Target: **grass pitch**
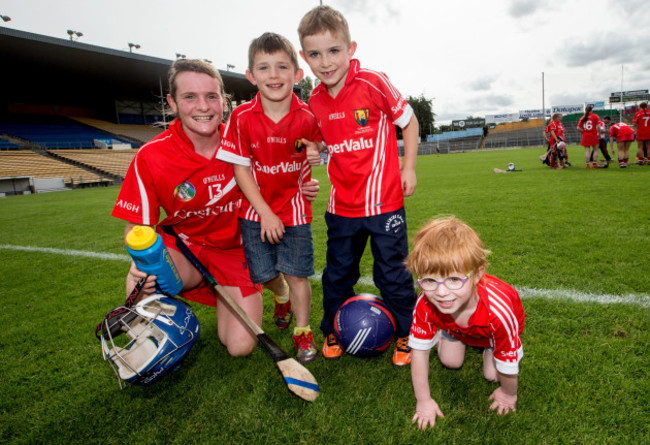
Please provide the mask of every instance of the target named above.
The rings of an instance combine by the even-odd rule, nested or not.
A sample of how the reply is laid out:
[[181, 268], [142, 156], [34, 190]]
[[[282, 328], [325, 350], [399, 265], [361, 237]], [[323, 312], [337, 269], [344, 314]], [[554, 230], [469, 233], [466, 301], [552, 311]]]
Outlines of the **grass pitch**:
[[[103, 360], [92, 330], [107, 311], [121, 304], [128, 263], [122, 241], [124, 223], [109, 216], [119, 188], [115, 187], [0, 199], [0, 299], [3, 309], [0, 313], [0, 436], [2, 443], [397, 443], [646, 443], [650, 436], [648, 392], [650, 305], [648, 277], [650, 212], [647, 202], [650, 166], [585, 170], [581, 147], [569, 148], [574, 167], [559, 171], [546, 168], [538, 160], [543, 148], [418, 157], [416, 194], [405, 201], [410, 236], [432, 216], [453, 213], [476, 229], [491, 253], [488, 271], [519, 288], [526, 312], [517, 414], [500, 417], [487, 411], [489, 395], [496, 387], [482, 378], [480, 352], [469, 350], [462, 370], [444, 370], [433, 353], [431, 363], [431, 390], [446, 416], [437, 422], [435, 430], [419, 431], [410, 423], [415, 406], [408, 369], [393, 368], [389, 354], [366, 360], [346, 356], [333, 363], [320, 358], [308, 366], [319, 381], [323, 393], [312, 405], [295, 398], [285, 388], [270, 358], [259, 347], [249, 358], [230, 358], [217, 338], [214, 309], [192, 305], [202, 324], [201, 336], [180, 370], [150, 388], [129, 387], [121, 392], [110, 368]], [[313, 225], [317, 272], [324, 268], [326, 235], [323, 217], [327, 199], [325, 167], [313, 171], [324, 186], [315, 204]], [[291, 348], [290, 333], [277, 330], [272, 321], [272, 297], [265, 296], [264, 330], [287, 351]], [[317, 328], [322, 312], [320, 282], [313, 280], [312, 327]], [[358, 292], [377, 292], [371, 284], [372, 259], [365, 256]], [[493, 167], [505, 169], [511, 161], [522, 173], [493, 174]], [[322, 335], [315, 329], [317, 343], [322, 344]]]

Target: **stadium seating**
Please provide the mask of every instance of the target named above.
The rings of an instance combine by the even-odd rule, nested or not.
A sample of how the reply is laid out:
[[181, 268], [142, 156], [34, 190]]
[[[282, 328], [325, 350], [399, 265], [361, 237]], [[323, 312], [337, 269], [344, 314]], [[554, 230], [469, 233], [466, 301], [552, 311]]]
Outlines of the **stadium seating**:
[[139, 146], [147, 142], [160, 134], [163, 130], [163, 128], [159, 126], [143, 125], [135, 125], [115, 124], [103, 120], [88, 118], [74, 117], [73, 119], [81, 123], [98, 129], [105, 132], [128, 139], [132, 144], [134, 146]]
[[123, 179], [132, 160], [138, 150], [137, 149], [127, 150], [93, 149], [59, 149], [57, 150], [49, 150], [50, 153], [55, 155], [77, 163], [83, 166], [97, 169], [111, 175], [119, 176]]
[[79, 167], [67, 164], [31, 151], [25, 150], [10, 150], [8, 151], [0, 151], [0, 177], [33, 176], [36, 178], [64, 178], [64, 182], [69, 186], [81, 186], [107, 182], [105, 178], [98, 174], [89, 172]]
[[132, 142], [61, 116], [12, 115], [1, 120], [0, 125], [0, 134], [5, 134], [15, 137], [44, 148], [92, 148], [94, 139], [111, 139], [126, 143]]

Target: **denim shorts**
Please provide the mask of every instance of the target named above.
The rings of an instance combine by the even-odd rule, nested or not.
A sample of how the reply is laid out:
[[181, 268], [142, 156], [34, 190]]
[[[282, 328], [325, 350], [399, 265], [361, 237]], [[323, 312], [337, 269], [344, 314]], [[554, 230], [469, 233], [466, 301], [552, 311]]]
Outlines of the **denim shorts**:
[[272, 244], [268, 242], [262, 242], [260, 237], [261, 229], [261, 223], [240, 219], [242, 236], [245, 254], [249, 265], [251, 278], [254, 283], [264, 283], [276, 277], [280, 272], [297, 277], [306, 278], [314, 274], [314, 249], [310, 223], [296, 226], [285, 226], [285, 232], [279, 244]]

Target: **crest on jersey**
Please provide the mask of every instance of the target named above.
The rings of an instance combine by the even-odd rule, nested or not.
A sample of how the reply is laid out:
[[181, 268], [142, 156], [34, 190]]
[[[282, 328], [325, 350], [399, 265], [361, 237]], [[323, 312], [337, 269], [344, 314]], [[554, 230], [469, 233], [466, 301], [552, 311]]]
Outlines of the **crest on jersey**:
[[294, 147], [297, 152], [299, 153], [303, 150], [304, 146], [304, 145], [301, 139], [295, 139], [294, 143]]
[[369, 117], [369, 109], [367, 108], [365, 109], [358, 109], [354, 111], [354, 116], [356, 121], [359, 125], [363, 127], [364, 126], [368, 123]]
[[174, 191], [174, 195], [176, 199], [178, 199], [183, 202], [187, 202], [191, 200], [195, 197], [196, 190], [193, 184], [187, 181], [177, 186]]

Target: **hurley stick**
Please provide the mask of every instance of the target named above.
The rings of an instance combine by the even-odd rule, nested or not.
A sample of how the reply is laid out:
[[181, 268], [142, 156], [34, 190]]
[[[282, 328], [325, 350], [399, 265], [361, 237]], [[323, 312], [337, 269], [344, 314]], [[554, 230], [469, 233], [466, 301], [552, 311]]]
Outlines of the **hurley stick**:
[[290, 357], [274, 342], [267, 335], [232, 298], [217, 281], [214, 277], [185, 244], [170, 226], [164, 226], [162, 231], [175, 237], [177, 247], [190, 262], [214, 288], [221, 299], [228, 307], [232, 309], [244, 324], [258, 339], [273, 359], [285, 382], [289, 391], [304, 400], [311, 402], [319, 396], [319, 386], [312, 373], [294, 359]]

